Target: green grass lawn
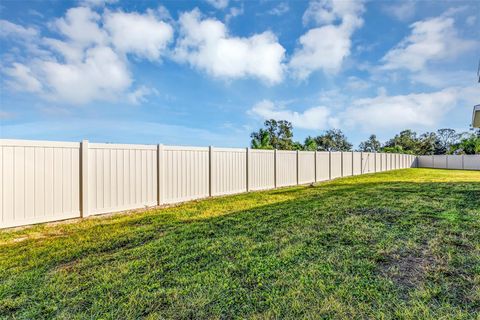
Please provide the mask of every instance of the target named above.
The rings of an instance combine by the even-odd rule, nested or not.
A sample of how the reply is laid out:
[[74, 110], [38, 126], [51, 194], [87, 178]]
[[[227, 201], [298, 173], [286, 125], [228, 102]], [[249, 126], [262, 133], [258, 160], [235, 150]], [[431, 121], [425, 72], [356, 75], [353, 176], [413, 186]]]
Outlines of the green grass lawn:
[[0, 317], [25, 319], [58, 318], [70, 319], [99, 318], [107, 319], [210, 318], [297, 319], [301, 318], [426, 319], [480, 319], [480, 172], [415, 169], [407, 169], [384, 173], [341, 179], [316, 185], [257, 192], [193, 202], [174, 207], [133, 214], [122, 214], [67, 223], [35, 226], [21, 230], [0, 231]]

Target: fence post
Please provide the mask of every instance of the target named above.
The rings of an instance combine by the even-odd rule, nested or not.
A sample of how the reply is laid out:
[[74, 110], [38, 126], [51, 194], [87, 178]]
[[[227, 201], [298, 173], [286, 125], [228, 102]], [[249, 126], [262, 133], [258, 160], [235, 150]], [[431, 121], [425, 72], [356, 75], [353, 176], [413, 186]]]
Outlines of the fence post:
[[352, 160], [351, 158], [352, 166], [351, 170], [352, 172], [352, 176], [356, 175], [354, 173], [354, 151], [351, 152], [352, 156]]
[[464, 156], [462, 153], [462, 170], [464, 170]]
[[296, 184], [299, 185], [299, 150], [296, 150]]
[[213, 191], [212, 185], [213, 181], [212, 176], [213, 175], [212, 170], [212, 159], [213, 153], [212, 151], [213, 147], [211, 146], [209, 146], [209, 197], [213, 196], [212, 195], [212, 189]]
[[81, 203], [81, 218], [89, 216], [89, 201], [88, 194], [89, 196], [88, 185], [88, 177], [89, 175], [88, 170], [89, 160], [88, 158], [89, 144], [88, 140], [83, 140], [81, 143], [81, 166], [80, 175], [81, 187], [80, 191]]
[[361, 173], [360, 173], [362, 176], [363, 172], [363, 152], [360, 152], [361, 158]]
[[377, 171], [377, 152], [374, 152], [374, 173], [378, 172]]
[[274, 188], [277, 188], [277, 149], [274, 149]]
[[246, 151], [246, 190], [248, 193], [250, 189], [249, 186], [249, 162], [250, 158], [249, 156], [250, 150], [247, 146]]
[[163, 155], [163, 148], [164, 148], [163, 144], [158, 144], [157, 147], [157, 201], [158, 205], [161, 205], [163, 200], [163, 190], [164, 188], [162, 184], [162, 180], [164, 176], [163, 171], [163, 166], [164, 162]]
[[333, 179], [332, 178], [331, 162], [331, 151], [327, 151], [329, 152], [329, 180]]
[[314, 151], [314, 182], [317, 182], [317, 151]]
[[344, 160], [343, 162], [344, 152], [342, 151], [340, 151], [341, 159], [341, 177], [345, 176], [344, 175], [343, 168], [344, 170]]

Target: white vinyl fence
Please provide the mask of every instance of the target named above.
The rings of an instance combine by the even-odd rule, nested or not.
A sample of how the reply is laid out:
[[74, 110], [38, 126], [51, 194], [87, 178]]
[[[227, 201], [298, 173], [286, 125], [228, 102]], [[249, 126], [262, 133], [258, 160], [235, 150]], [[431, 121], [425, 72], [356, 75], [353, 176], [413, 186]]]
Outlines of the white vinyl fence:
[[[412, 167], [416, 166], [416, 157], [410, 155], [354, 152], [331, 152], [256, 150], [241, 148], [189, 147], [177, 146], [119, 144], [64, 142], [27, 141], [21, 140], [0, 140], [0, 228], [4, 228], [81, 217], [144, 207], [175, 203], [214, 196], [223, 195], [324, 181], [342, 177]], [[461, 163], [465, 169], [478, 167], [478, 160], [465, 156]], [[449, 158], [449, 165], [460, 162]]]
[[418, 167], [425, 168], [447, 169], [470, 170], [480, 170], [480, 155], [431, 155], [427, 156], [418, 156]]

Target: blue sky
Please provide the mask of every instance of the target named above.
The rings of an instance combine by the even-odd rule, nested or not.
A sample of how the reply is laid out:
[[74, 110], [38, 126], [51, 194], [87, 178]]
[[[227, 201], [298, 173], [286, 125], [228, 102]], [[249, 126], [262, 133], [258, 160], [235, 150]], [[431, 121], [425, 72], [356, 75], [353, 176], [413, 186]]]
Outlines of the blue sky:
[[421, 133], [445, 127], [467, 132], [473, 105], [480, 103], [480, 87], [476, 82], [476, 72], [480, 55], [480, 2], [476, 1], [263, 1], [212, 0], [206, 1], [114, 1], [84, 0], [77, 1], [2, 1], [0, 9], [0, 77], [0, 137], [9, 138], [134, 143], [157, 143], [187, 145], [246, 146], [249, 142], [249, 134], [260, 127], [266, 118], [285, 119], [294, 123], [294, 139], [301, 141], [308, 135], [316, 135], [327, 129], [340, 128], [356, 146], [374, 132], [383, 141], [403, 129], [411, 128]]

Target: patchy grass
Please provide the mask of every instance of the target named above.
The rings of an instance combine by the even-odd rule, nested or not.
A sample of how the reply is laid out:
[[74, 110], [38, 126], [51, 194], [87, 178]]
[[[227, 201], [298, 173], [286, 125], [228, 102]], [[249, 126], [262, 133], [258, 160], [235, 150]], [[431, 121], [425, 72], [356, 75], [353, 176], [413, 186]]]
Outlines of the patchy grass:
[[280, 318], [447, 319], [479, 319], [480, 312], [480, 172], [408, 169], [392, 172], [341, 179], [311, 187], [297, 187], [211, 199], [130, 215], [119, 215], [64, 224], [34, 226], [26, 229], [0, 232], [0, 316], [4, 318], [78, 318], [128, 319], [147, 318]]

